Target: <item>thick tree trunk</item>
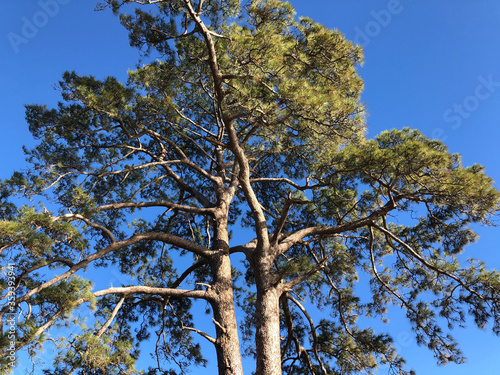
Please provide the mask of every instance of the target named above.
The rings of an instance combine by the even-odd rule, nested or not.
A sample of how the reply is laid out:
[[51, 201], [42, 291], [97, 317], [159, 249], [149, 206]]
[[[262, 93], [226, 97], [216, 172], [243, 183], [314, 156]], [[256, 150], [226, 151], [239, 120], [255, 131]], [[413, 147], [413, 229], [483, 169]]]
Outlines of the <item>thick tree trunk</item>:
[[216, 301], [212, 302], [212, 306], [214, 318], [214, 323], [216, 326], [216, 348], [218, 364], [218, 375], [242, 375], [243, 373], [238, 334], [238, 328], [236, 318], [231, 275], [231, 268], [229, 254], [224, 254], [215, 258], [211, 265], [216, 277], [216, 281], [214, 284], [214, 291], [216, 295]]
[[[269, 282], [272, 278], [268, 272], [264, 271], [258, 277], [256, 274], [257, 286], [256, 315], [256, 352], [257, 358], [256, 371], [256, 375], [281, 375], [281, 357], [280, 334], [280, 320], [279, 301], [281, 293], [279, 286], [273, 285]], [[262, 275], [267, 275], [267, 277], [262, 277]]]
[[276, 289], [264, 291], [257, 297], [256, 308], [256, 322], [257, 320], [256, 335], [257, 365], [256, 375], [281, 375], [280, 331], [279, 310], [279, 294]]

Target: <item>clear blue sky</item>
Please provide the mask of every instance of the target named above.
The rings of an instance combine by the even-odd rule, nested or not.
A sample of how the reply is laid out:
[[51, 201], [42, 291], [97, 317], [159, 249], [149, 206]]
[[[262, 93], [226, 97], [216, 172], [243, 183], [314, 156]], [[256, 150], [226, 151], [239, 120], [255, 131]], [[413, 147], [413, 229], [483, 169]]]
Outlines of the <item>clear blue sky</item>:
[[[463, 155], [464, 164], [478, 163], [486, 166], [488, 175], [500, 182], [500, 157], [497, 145], [500, 138], [500, 2], [496, 0], [291, 0], [299, 15], [310, 17], [332, 28], [337, 28], [365, 48], [365, 63], [360, 72], [365, 81], [364, 100], [368, 110], [369, 135], [373, 136], [385, 129], [407, 126], [420, 129], [425, 135], [445, 141], [452, 151]], [[75, 70], [81, 74], [93, 74], [100, 78], [110, 74], [124, 79], [127, 70], [133, 68], [137, 60], [137, 52], [129, 47], [126, 33], [111, 12], [94, 12], [95, 0], [57, 0], [58, 7], [45, 7], [54, 0], [16, 0], [4, 2], [0, 23], [0, 159], [0, 178], [8, 177], [14, 169], [23, 167], [22, 144], [32, 144], [24, 119], [24, 104], [43, 103], [53, 106], [60, 97], [53, 87], [65, 70]], [[468, 365], [437, 367], [430, 352], [416, 345], [408, 327], [397, 316], [402, 313], [394, 309], [394, 319], [384, 328], [392, 332], [411, 367], [421, 374], [469, 374], [474, 373], [495, 374], [500, 366], [500, 340], [489, 331], [479, 331], [470, 324], [468, 329], [455, 331], [468, 358]], [[480, 229], [481, 239], [468, 249], [467, 255], [485, 260], [493, 268], [500, 269], [500, 228]]]

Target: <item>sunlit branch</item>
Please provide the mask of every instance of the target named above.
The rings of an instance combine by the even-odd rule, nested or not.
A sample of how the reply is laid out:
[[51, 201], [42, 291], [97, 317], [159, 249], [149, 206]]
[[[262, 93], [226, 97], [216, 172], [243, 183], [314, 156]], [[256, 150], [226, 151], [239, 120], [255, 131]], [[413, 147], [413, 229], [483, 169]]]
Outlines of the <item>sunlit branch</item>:
[[214, 208], [197, 207], [187, 206], [167, 201], [154, 201], [150, 202], [136, 202], [116, 203], [100, 206], [93, 209], [93, 211], [102, 211], [122, 209], [129, 208], [137, 208], [160, 207], [165, 207], [189, 213], [204, 215], [213, 215], [214, 211]]
[[[175, 108], [176, 113], [184, 120], [192, 125], [201, 131], [204, 132], [210, 136], [211, 137], [205, 137], [201, 134], [198, 133], [194, 133], [196, 134], [203, 138], [203, 139], [208, 140], [207, 138], [212, 139], [213, 143], [217, 139], [217, 135], [211, 132], [207, 129], [206, 129], [190, 118], [183, 113], [182, 110]], [[168, 139], [162, 136], [161, 135], [161, 139], [167, 141]], [[219, 143], [217, 142], [218, 145], [223, 145], [223, 143]], [[159, 136], [156, 132], [154, 134]]]
[[310, 185], [309, 180], [307, 180], [306, 185], [300, 185], [293, 181], [289, 179], [285, 178], [266, 178], [262, 177], [260, 178], [254, 178], [250, 179], [251, 184], [252, 183], [261, 183], [276, 182], [285, 183], [301, 191], [310, 190], [322, 187], [323, 187], [327, 184], [318, 184]]
[[278, 255], [284, 253], [294, 245], [301, 241], [305, 238], [311, 236], [331, 236], [345, 232], [355, 230], [365, 226], [371, 225], [374, 220], [385, 215], [396, 207], [396, 202], [388, 202], [387, 204], [372, 213], [366, 217], [355, 221], [334, 226], [311, 227], [299, 230], [289, 233], [287, 233], [285, 237], [278, 246]]
[[126, 297], [126, 295], [122, 295], [122, 296], [119, 301], [116, 305], [107, 321], [106, 322], [100, 329], [97, 333], [96, 337], [101, 337], [102, 335], [107, 329], [111, 324], [115, 318], [124, 302]]
[[[49, 260], [48, 261], [42, 260], [36, 265], [24, 270], [24, 272], [16, 278], [16, 282], [14, 288], [15, 291], [20, 285], [23, 279], [32, 272], [58, 262], [66, 265], [69, 267], [73, 267], [75, 264], [69, 259], [61, 257], [57, 257]], [[8, 293], [4, 296], [0, 297], [0, 300], [8, 297]]]

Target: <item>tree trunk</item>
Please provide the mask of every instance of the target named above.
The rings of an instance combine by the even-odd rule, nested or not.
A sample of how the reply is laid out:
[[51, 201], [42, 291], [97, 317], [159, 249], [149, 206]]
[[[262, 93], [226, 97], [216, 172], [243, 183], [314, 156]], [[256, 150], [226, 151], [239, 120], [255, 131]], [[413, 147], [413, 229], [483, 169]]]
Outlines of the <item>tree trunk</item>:
[[214, 271], [216, 278], [214, 285], [214, 291], [216, 295], [216, 301], [212, 303], [213, 314], [216, 327], [216, 347], [219, 375], [242, 375], [243, 373], [238, 334], [238, 329], [235, 312], [231, 274], [231, 268], [229, 254], [225, 254], [217, 257], [212, 261], [212, 270]]
[[256, 348], [257, 360], [256, 375], [281, 375], [281, 358], [280, 335], [280, 327], [279, 300], [281, 292], [277, 286], [271, 286], [265, 282], [257, 283], [257, 289], [256, 314]]

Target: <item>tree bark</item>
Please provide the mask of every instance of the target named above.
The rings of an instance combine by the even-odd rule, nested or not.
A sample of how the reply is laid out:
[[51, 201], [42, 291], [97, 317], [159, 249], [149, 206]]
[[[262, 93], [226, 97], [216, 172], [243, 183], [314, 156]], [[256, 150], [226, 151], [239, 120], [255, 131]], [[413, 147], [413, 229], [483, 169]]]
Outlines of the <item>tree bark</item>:
[[256, 375], [281, 375], [281, 356], [280, 333], [280, 315], [279, 302], [282, 291], [281, 284], [277, 282], [279, 279], [272, 268], [274, 258], [270, 256], [268, 251], [261, 251], [254, 255], [252, 264], [254, 271], [257, 292], [256, 299], [256, 313], [255, 311], [256, 335], [255, 339], [257, 360], [256, 367]]
[[224, 254], [213, 258], [211, 265], [216, 277], [216, 281], [214, 285], [214, 290], [216, 297], [212, 304], [214, 323], [216, 326], [216, 349], [219, 375], [242, 375], [243, 373], [239, 343], [238, 330], [234, 305], [233, 290], [231, 276], [231, 268], [229, 254]]
[[257, 292], [256, 310], [256, 342], [257, 362], [256, 375], [282, 375], [281, 367], [280, 326], [279, 299], [281, 292], [276, 288], [272, 288], [267, 290], [262, 290]]
[[227, 209], [225, 209], [225, 215], [216, 215], [214, 232], [215, 238], [213, 247], [214, 251], [209, 262], [213, 279], [213, 283], [212, 290], [214, 297], [211, 302], [213, 313], [213, 317], [216, 328], [216, 349], [219, 375], [243, 375], [243, 370], [240, 351], [239, 341], [232, 282], [232, 273], [229, 246], [228, 242], [229, 238], [227, 228]]

